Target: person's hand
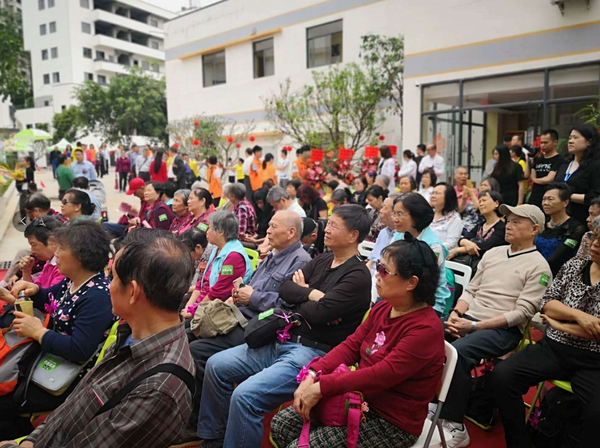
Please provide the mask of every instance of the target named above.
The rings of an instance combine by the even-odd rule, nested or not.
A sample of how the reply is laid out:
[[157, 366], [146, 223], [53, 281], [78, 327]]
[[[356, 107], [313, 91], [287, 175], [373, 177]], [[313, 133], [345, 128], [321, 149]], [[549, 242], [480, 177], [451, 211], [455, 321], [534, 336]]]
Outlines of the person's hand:
[[187, 311], [187, 307], [180, 312], [180, 314], [184, 320], [190, 319], [192, 316], [192, 314]]
[[130, 227], [134, 227], [134, 228], [139, 226], [140, 224], [140, 220], [138, 217], [134, 217], [134, 218], [128, 220]]
[[341, 323], [342, 319], [341, 317], [339, 318], [327, 323], [328, 326], [337, 325], [340, 323]]
[[311, 375], [307, 375], [303, 381], [300, 384], [294, 394], [294, 400], [293, 404], [294, 410], [298, 413], [296, 414], [302, 415], [301, 410], [301, 405], [300, 407], [301, 402], [300, 400], [302, 396], [307, 389], [314, 384], [314, 380]]
[[235, 301], [234, 301], [233, 297], [229, 297], [224, 303], [231, 305], [235, 305]]
[[310, 421], [310, 412], [313, 407], [317, 404], [322, 397], [320, 383], [317, 382], [306, 388], [300, 398], [299, 409], [300, 407], [300, 414], [305, 422]]
[[[5, 447], [13, 447], [17, 444], [12, 440], [7, 440], [9, 441], [4, 441], [0, 442], [0, 448]], [[25, 441], [18, 445], [18, 446], [22, 448], [33, 448], [33, 442], [29, 441]]]
[[29, 255], [23, 257], [22, 258], [19, 262], [19, 268], [25, 273], [31, 274], [31, 272], [36, 262], [35, 258]]
[[293, 282], [299, 286], [303, 287], [308, 288], [308, 284], [305, 281], [304, 275], [302, 270], [298, 270], [293, 274], [292, 278]]
[[600, 319], [588, 314], [581, 311], [576, 314], [576, 320], [577, 324], [581, 327], [591, 336], [596, 340], [600, 340]]
[[449, 250], [449, 255], [447, 256], [447, 260], [451, 260], [457, 256], [457, 248], [456, 248]]
[[472, 321], [467, 319], [456, 316], [448, 319], [445, 324], [447, 332], [456, 337], [462, 337], [472, 332]]
[[7, 302], [8, 304], [12, 304], [15, 302], [15, 298], [7, 289], [0, 287], [0, 300]]
[[13, 296], [18, 297], [19, 292], [24, 291], [26, 296], [29, 297], [36, 295], [39, 292], [40, 288], [37, 284], [29, 282], [23, 281], [19, 281], [15, 283], [11, 291]]
[[37, 318], [19, 311], [14, 311], [15, 318], [13, 322], [13, 328], [17, 334], [22, 337], [30, 337], [41, 343], [42, 337], [48, 330], [44, 328], [42, 322]]
[[465, 247], [469, 255], [474, 256], [474, 255], [479, 256], [479, 252], [480, 248], [477, 244], [470, 241], [466, 241], [463, 247]]
[[13, 275], [7, 282], [9, 289], [13, 289], [12, 288], [14, 285], [19, 279], [20, 278], [16, 275]]
[[464, 186], [463, 189], [463, 196], [465, 196], [471, 199], [474, 199], [475, 195], [474, 190], [475, 192], [474, 188], [470, 188], [466, 186]]
[[239, 304], [247, 306], [250, 302], [250, 300], [251, 296], [254, 291], [253, 287], [249, 286], [250, 285], [247, 285], [235, 290], [233, 296]]
[[309, 293], [308, 300], [311, 301], [317, 302], [321, 300], [325, 295], [326, 294], [321, 291], [316, 289], [314, 289]]

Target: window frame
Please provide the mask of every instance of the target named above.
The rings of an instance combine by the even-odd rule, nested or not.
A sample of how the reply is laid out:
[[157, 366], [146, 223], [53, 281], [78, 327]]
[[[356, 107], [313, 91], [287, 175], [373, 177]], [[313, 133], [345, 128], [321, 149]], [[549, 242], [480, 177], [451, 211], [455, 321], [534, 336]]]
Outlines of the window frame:
[[[226, 60], [226, 54], [225, 50], [221, 50], [208, 54], [202, 55], [202, 72], [203, 88], [214, 87], [220, 85], [226, 84], [227, 82], [226, 65], [227, 67]], [[225, 75], [225, 80], [221, 83], [206, 85], [206, 58], [220, 54], [221, 53], [223, 54], [223, 58], [225, 70], [224, 69]]]
[[[253, 54], [253, 79], [260, 79], [271, 76], [275, 76], [275, 65], [274, 42], [274, 36], [259, 40], [252, 43]], [[271, 49], [273, 52], [273, 72], [270, 74], [265, 74], [262, 76], [257, 76], [257, 67], [256, 65], [257, 61], [256, 56], [257, 52], [256, 45], [270, 40], [272, 43]], [[263, 59], [263, 73], [264, 71], [264, 56]], [[265, 50], [264, 48], [263, 50], [258, 50], [263, 53]]]
[[87, 81], [94, 81], [94, 73], [84, 72], [84, 82]]
[[108, 77], [107, 79], [106, 75], [97, 75], [97, 82], [98, 84], [103, 86], [108, 85]]
[[48, 0], [47, 8], [51, 8], [55, 7], [55, 0]]
[[[81, 24], [81, 29], [82, 33], [89, 34], [91, 35], [92, 33], [92, 27], [91, 23], [86, 22], [82, 21]], [[88, 28], [89, 26], [89, 32], [85, 31], [85, 28], [86, 24]]]
[[[93, 50], [90, 48], [86, 47], [82, 47], [83, 51], [83, 57], [87, 59], [93, 59]], [[89, 50], [89, 56], [86, 56], [86, 50]]]
[[45, 24], [40, 24], [39, 28], [40, 30], [40, 36], [43, 36], [47, 35], [47, 25]]
[[55, 84], [60, 84], [60, 72], [53, 72], [52, 75], [52, 83]]
[[46, 9], [45, 2], [45, 0], [38, 0], [38, 10], [40, 11]]
[[[306, 28], [306, 69], [312, 69], [329, 66], [338, 63], [343, 63], [343, 18], [331, 21], [310, 27]], [[314, 37], [309, 38], [310, 31], [316, 28], [327, 26], [341, 21], [342, 27], [341, 31], [339, 31], [342, 35], [342, 43], [340, 55], [340, 61], [333, 63], [330, 61], [328, 64], [312, 66], [310, 64], [310, 54], [309, 45], [311, 41], [322, 37], [329, 36], [333, 36], [333, 34], [337, 34], [338, 32], [334, 33], [325, 34]]]
[[48, 27], [49, 34], [53, 34], [57, 32], [57, 28], [56, 21], [51, 21], [53, 22], [49, 22]]
[[45, 85], [49, 85], [51, 84], [50, 80], [51, 82], [50, 74], [43, 74], [43, 84]]
[[45, 61], [49, 59], [48, 54], [49, 56], [48, 50], [46, 49], [42, 49], [41, 51], [41, 55], [42, 61]]
[[51, 59], [57, 59], [59, 57], [58, 52], [58, 47], [52, 47], [50, 50], [50, 55]]

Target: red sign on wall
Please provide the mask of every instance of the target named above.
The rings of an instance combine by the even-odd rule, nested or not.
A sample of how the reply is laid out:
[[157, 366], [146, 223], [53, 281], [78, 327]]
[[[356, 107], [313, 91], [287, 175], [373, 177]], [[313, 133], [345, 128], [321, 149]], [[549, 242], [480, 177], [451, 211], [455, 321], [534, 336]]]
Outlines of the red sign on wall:
[[311, 149], [311, 161], [316, 162], [318, 162], [323, 161], [325, 153], [325, 151], [320, 149]]
[[379, 156], [379, 148], [376, 146], [366, 146], [365, 149], [364, 154], [366, 158], [375, 158]]
[[338, 154], [338, 159], [341, 160], [351, 160], [355, 152], [355, 151], [350, 149], [340, 148]]

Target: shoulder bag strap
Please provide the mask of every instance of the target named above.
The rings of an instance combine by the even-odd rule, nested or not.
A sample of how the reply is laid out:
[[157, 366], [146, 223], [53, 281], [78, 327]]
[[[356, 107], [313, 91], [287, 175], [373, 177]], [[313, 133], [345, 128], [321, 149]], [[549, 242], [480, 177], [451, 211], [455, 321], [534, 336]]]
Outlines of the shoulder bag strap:
[[156, 373], [165, 372], [173, 374], [180, 378], [186, 385], [193, 397], [195, 390], [195, 383], [193, 375], [188, 371], [179, 365], [172, 363], [163, 363], [152, 368], [138, 376], [128, 383], [110, 398], [96, 413], [93, 418], [112, 409], [118, 405], [122, 400], [127, 395], [139, 384], [146, 379], [156, 374]]
[[247, 324], [248, 326], [248, 321], [235, 304], [231, 305], [227, 304], [231, 309], [235, 317], [239, 323], [242, 328], [246, 328]]
[[303, 424], [300, 436], [298, 442], [298, 448], [309, 447], [310, 445], [310, 420], [308, 421], [303, 423]]
[[347, 422], [347, 448], [356, 448], [357, 444], [362, 414], [361, 413], [361, 400], [359, 395], [353, 392], [349, 399], [348, 415]]

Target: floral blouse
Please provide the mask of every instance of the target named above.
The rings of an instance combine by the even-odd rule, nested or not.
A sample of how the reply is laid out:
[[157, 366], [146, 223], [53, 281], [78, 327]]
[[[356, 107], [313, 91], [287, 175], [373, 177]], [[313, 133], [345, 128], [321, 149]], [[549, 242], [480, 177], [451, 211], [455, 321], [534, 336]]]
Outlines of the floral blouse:
[[449, 251], [457, 247], [459, 240], [462, 235], [463, 225], [460, 215], [455, 211], [453, 211], [430, 223], [430, 227], [441, 240], [445, 248]]
[[175, 217], [171, 224], [170, 232], [178, 236], [185, 232], [190, 226], [193, 216], [191, 212], [186, 212], [184, 215]]

